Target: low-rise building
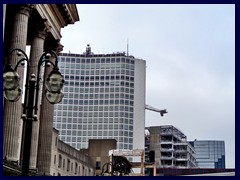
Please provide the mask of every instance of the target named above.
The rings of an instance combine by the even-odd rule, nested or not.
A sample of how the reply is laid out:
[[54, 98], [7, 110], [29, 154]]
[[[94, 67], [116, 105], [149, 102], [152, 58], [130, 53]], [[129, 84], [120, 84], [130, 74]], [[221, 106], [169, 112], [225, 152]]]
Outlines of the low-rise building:
[[167, 168], [171, 167], [171, 168], [175, 167], [180, 168], [187, 168], [196, 167], [195, 152], [195, 151], [191, 144], [187, 142], [187, 137], [180, 130], [173, 126], [169, 125], [164, 125], [166, 126], [153, 126], [145, 128], [149, 131], [149, 133], [146, 138], [147, 143], [146, 143], [145, 147], [145, 151], [149, 153], [150, 154], [146, 154], [146, 160], [150, 161], [152, 159], [156, 162], [157, 168]]
[[58, 130], [54, 129], [53, 128], [52, 144], [51, 151], [50, 168], [50, 175], [55, 176], [93, 176], [95, 173], [95, 168], [93, 164], [91, 163], [90, 158], [89, 156], [79, 150], [76, 149], [67, 144], [60, 140], [59, 141]]
[[[51, 147], [48, 149], [52, 149], [51, 150], [47, 152], [47, 151], [44, 153], [48, 153], [51, 158], [47, 159], [44, 159], [44, 164], [43, 162], [39, 160], [38, 167], [33, 169], [31, 167], [29, 175], [32, 176], [94, 176], [95, 174], [95, 165], [89, 156], [89, 155], [84, 152], [80, 150], [78, 150], [65, 143], [59, 139], [59, 131], [53, 128], [52, 133], [52, 140]], [[18, 162], [10, 162], [5, 159], [4, 161], [3, 170], [3, 174], [7, 176], [20, 176], [21, 174], [21, 167], [20, 167]], [[45, 164], [50, 164], [46, 168]], [[39, 169], [44, 169], [44, 171], [39, 171]]]
[[88, 149], [82, 149], [81, 152], [84, 152], [90, 159], [90, 163], [94, 165], [95, 165], [95, 175], [102, 175], [103, 167], [108, 166], [107, 164], [110, 162], [109, 150], [116, 149], [117, 147], [117, 141], [114, 139], [89, 139], [89, 142]]

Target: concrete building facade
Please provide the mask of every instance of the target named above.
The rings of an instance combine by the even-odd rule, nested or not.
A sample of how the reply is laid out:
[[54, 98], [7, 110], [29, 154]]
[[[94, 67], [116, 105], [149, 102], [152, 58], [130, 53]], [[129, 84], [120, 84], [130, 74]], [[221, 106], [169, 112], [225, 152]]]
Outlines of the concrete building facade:
[[[89, 158], [91, 162], [91, 164], [93, 164], [95, 168], [95, 175], [97, 176], [101, 176], [108, 167], [109, 165], [110, 159], [109, 150], [112, 150], [117, 148], [117, 141], [114, 139], [89, 139], [89, 145], [88, 149], [81, 149], [81, 152], [84, 152]], [[103, 169], [104, 168], [106, 169]]]
[[87, 148], [89, 139], [117, 139], [117, 149], [144, 149], [145, 108], [146, 63], [145, 60], [137, 59], [132, 56], [128, 56], [124, 53], [102, 54], [92, 54], [90, 45], [83, 54], [77, 54], [61, 53], [59, 60], [59, 65], [66, 81], [64, 88], [64, 97], [61, 103], [55, 105], [54, 118], [54, 127], [60, 131], [60, 138], [61, 140], [78, 149]]
[[[173, 126], [169, 125], [164, 125], [166, 126], [155, 126], [147, 127], [148, 134], [146, 134], [146, 144], [145, 148], [146, 158], [146, 162], [149, 161], [155, 161], [157, 166], [157, 168], [189, 168], [196, 167], [195, 151], [191, 144], [187, 142], [187, 137], [178, 129]], [[154, 152], [153, 155], [149, 152]]]

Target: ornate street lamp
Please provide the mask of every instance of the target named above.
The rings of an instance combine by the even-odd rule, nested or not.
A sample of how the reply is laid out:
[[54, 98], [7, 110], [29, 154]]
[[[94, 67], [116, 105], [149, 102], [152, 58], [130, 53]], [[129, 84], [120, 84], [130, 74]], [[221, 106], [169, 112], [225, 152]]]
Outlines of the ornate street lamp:
[[19, 99], [21, 94], [22, 94], [22, 90], [19, 86], [19, 82], [20, 78], [16, 71], [13, 70], [10, 64], [9, 64], [5, 67], [3, 75], [4, 82], [3, 80], [4, 92], [4, 97], [8, 100], [13, 102], [18, 100]]
[[[60, 72], [59, 73], [57, 54], [53, 51], [48, 51], [43, 53], [38, 62], [37, 79], [33, 73], [29, 77], [29, 72], [30, 62], [26, 54], [23, 50], [19, 49], [14, 49], [10, 51], [9, 56], [15, 52], [17, 52], [18, 57], [22, 57], [17, 63], [14, 70], [9, 62], [9, 57], [7, 64], [4, 69], [3, 76], [3, 80], [4, 96], [8, 101], [14, 102], [20, 99], [22, 93], [22, 89], [20, 87], [20, 78], [17, 72], [16, 73], [19, 64], [24, 65], [24, 61], [28, 62], [27, 63], [27, 67], [25, 89], [25, 97], [23, 107], [23, 113], [21, 118], [23, 119], [24, 123], [23, 139], [24, 139], [23, 149], [22, 170], [22, 175], [28, 176], [29, 170], [29, 165], [31, 145], [32, 127], [32, 121], [37, 120], [38, 100], [39, 93], [40, 71], [41, 67], [44, 63], [47, 65], [53, 66], [53, 69], [49, 75], [46, 81], [46, 90], [45, 92], [47, 100], [52, 104], [55, 104], [61, 101], [63, 97], [62, 89], [64, 84], [64, 79]], [[55, 63], [54, 63], [48, 59], [52, 56], [55, 58]], [[35, 94], [35, 98], [34, 99], [34, 94]], [[35, 93], [36, 89], [36, 94]]]
[[46, 81], [46, 92], [45, 90], [46, 97], [49, 102], [53, 104], [60, 102], [63, 97], [63, 93], [61, 91], [62, 87], [63, 89], [64, 79], [60, 72], [59, 72], [57, 67], [54, 67], [52, 71], [49, 75], [49, 76]]

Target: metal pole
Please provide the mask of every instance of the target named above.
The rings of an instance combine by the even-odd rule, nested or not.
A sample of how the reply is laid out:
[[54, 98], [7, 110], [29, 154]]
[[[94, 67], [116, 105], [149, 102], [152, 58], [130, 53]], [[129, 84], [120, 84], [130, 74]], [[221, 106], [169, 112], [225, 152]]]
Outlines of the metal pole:
[[153, 176], [156, 176], [156, 162], [154, 162], [154, 163]]
[[113, 153], [110, 157], [111, 166], [110, 167], [110, 172], [111, 176], [113, 176], [113, 172], [114, 168], [113, 167], [115, 166], [114, 161], [114, 156]]
[[29, 87], [28, 102], [27, 111], [27, 117], [24, 121], [24, 140], [23, 153], [22, 170], [22, 176], [28, 176], [29, 174], [29, 164], [31, 148], [32, 130], [33, 112], [34, 97], [35, 91], [35, 85], [36, 81], [35, 79], [31, 79], [29, 82]]
[[141, 154], [141, 176], [144, 176], [144, 151], [142, 151]]

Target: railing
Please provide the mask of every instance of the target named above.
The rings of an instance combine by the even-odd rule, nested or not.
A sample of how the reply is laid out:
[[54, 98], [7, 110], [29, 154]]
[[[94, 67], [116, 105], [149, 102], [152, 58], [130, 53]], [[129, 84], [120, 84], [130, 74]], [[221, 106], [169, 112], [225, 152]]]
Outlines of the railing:
[[[19, 166], [17, 162], [14, 162], [8, 161], [4, 159], [3, 164], [3, 175], [6, 176], [21, 176], [22, 174], [22, 170], [20, 166]], [[35, 170], [30, 170], [29, 172], [29, 176], [35, 176], [37, 175], [37, 171]]]
[[161, 148], [160, 151], [174, 151], [174, 149], [172, 148]]
[[160, 144], [173, 144], [175, 143], [171, 140], [162, 140], [161, 139]]
[[187, 160], [187, 157], [186, 156], [182, 156], [180, 157], [175, 157], [177, 161], [178, 160]]
[[176, 158], [173, 156], [161, 156], [161, 158], [159, 159], [164, 160], [171, 160]]
[[188, 150], [186, 149], [175, 149], [175, 152], [186, 152]]

